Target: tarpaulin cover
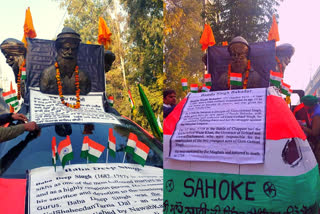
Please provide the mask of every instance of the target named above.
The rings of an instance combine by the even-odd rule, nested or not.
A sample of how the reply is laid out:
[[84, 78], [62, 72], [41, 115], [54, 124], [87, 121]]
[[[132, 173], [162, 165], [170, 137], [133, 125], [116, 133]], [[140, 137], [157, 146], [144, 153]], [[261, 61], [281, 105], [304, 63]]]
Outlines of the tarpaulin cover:
[[[55, 47], [55, 41], [50, 40], [36, 39], [28, 39], [28, 49], [26, 59], [27, 81], [26, 87], [39, 87], [39, 83], [41, 74], [44, 69], [54, 64], [57, 54]], [[77, 64], [79, 67], [79, 69], [84, 71], [90, 76], [91, 82], [91, 92], [105, 92], [104, 60], [104, 51], [103, 46], [97, 45], [90, 45], [81, 43], [79, 47], [78, 56], [78, 60]], [[29, 102], [29, 91], [27, 90], [25, 99], [25, 103], [28, 104]]]
[[8, 179], [0, 178], [0, 213], [20, 214], [25, 212], [25, 206], [26, 186], [26, 179]]
[[[270, 70], [275, 71], [276, 64], [275, 55], [275, 41], [269, 41], [267, 42], [262, 42], [254, 43], [250, 44], [250, 53], [249, 58], [251, 61], [251, 66], [254, 70], [258, 72], [262, 78], [262, 87], [269, 87], [269, 80]], [[207, 65], [208, 71], [211, 75], [212, 82], [212, 86], [211, 90], [220, 90], [216, 83], [219, 78], [221, 74], [228, 71], [228, 64], [230, 63], [231, 59], [226, 46], [212, 46], [208, 48], [208, 54]]]
[[[292, 138], [296, 137], [305, 140], [306, 136], [300, 127], [294, 116], [283, 99], [279, 97], [272, 95], [267, 96], [266, 119], [266, 139], [271, 140], [277, 140], [285, 138]], [[164, 121], [164, 135], [172, 135], [175, 129], [176, 125], [179, 120], [184, 106], [188, 98], [184, 98], [167, 117]]]

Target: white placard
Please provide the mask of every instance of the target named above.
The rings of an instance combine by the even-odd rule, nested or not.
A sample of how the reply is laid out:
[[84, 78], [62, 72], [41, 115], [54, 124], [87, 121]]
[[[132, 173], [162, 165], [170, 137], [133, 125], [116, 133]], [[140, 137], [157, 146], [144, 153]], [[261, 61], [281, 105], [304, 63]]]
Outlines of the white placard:
[[28, 209], [31, 214], [43, 213], [50, 214], [72, 213], [76, 214], [80, 213], [105, 213], [110, 214], [127, 213], [135, 213], [158, 214], [162, 213], [163, 193], [163, 169], [149, 166], [142, 167], [135, 164], [109, 163], [111, 164], [82, 164], [66, 166], [63, 171], [60, 166], [55, 173], [53, 167], [43, 167], [32, 170], [29, 174], [29, 205]]
[[[111, 114], [104, 111], [102, 97], [102, 93], [99, 95], [94, 95], [80, 96], [81, 107], [77, 109], [70, 108], [62, 104], [58, 95], [45, 94], [38, 91], [40, 90], [30, 89], [30, 120], [34, 121], [38, 124], [63, 123], [65, 122], [70, 123], [88, 123], [92, 122], [99, 123], [107, 123], [120, 124], [118, 120]], [[65, 96], [65, 101], [71, 103], [76, 103], [74, 94], [73, 96]]]
[[233, 90], [190, 94], [182, 112], [173, 135], [170, 142], [170, 158], [187, 161], [216, 161], [241, 164], [250, 163], [263, 163], [264, 158], [266, 100], [266, 88], [261, 89]]

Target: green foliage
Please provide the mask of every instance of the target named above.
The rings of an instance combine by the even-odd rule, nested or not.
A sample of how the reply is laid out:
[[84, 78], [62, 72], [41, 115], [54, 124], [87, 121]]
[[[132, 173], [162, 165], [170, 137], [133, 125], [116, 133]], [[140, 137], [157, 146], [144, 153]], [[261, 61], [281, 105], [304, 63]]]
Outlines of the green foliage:
[[221, 45], [222, 41], [226, 41], [230, 42], [235, 36], [241, 36], [245, 38], [249, 43], [260, 41], [267, 41], [268, 33], [272, 23], [272, 15], [274, 14], [278, 17], [277, 11], [277, 7], [282, 0], [216, 0], [214, 1], [210, 1], [206, 6], [204, 15], [212, 28], [217, 44]]

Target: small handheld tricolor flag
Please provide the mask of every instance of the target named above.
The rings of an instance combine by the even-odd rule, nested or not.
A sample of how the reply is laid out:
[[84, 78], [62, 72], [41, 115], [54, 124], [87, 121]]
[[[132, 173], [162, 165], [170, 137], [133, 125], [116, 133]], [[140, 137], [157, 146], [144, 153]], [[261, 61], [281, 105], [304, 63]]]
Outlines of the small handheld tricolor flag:
[[242, 74], [240, 73], [230, 73], [230, 85], [237, 86], [242, 86]]
[[70, 137], [67, 135], [66, 139], [61, 141], [58, 146], [58, 151], [61, 163], [63, 168], [69, 160], [70, 162], [74, 157], [71, 144]]
[[21, 80], [26, 80], [26, 67], [22, 67], [21, 70]]
[[135, 161], [143, 166], [144, 166], [150, 149], [149, 148], [148, 146], [143, 143], [139, 141], [136, 142], [136, 147], [134, 153], [133, 158]]
[[134, 154], [135, 146], [136, 148], [136, 143], [138, 140], [137, 136], [135, 134], [131, 133], [130, 133], [128, 137], [128, 139], [127, 144], [125, 148], [125, 152], [132, 154]]
[[211, 86], [206, 86], [205, 84], [202, 86], [202, 90], [200, 91], [205, 92], [209, 92], [211, 88]]
[[83, 140], [82, 148], [81, 150], [80, 157], [86, 159], [87, 159], [88, 155], [89, 146], [88, 145], [88, 136], [85, 136]]
[[13, 89], [11, 89], [11, 90], [7, 92], [3, 92], [2, 95], [5, 101], [8, 105], [13, 107], [16, 112], [17, 108], [18, 110], [19, 102], [17, 98], [16, 91]]
[[56, 172], [56, 162], [58, 158], [58, 155], [56, 143], [56, 138], [54, 137], [53, 136], [51, 145], [52, 149], [52, 163], [55, 169]]
[[193, 93], [197, 93], [198, 91], [198, 85], [196, 84], [191, 84], [190, 87], [191, 92]]
[[211, 80], [211, 74], [205, 74], [205, 85], [207, 86], [211, 86], [212, 85]]
[[132, 91], [128, 90], [128, 94], [130, 103], [131, 105], [131, 109], [134, 110], [135, 109], [135, 105], [132, 97], [131, 92]]
[[88, 137], [87, 138], [88, 145], [89, 147], [88, 154], [88, 158], [90, 162], [92, 162], [96, 163], [98, 159], [99, 159], [105, 148], [106, 147], [94, 141]]
[[281, 87], [281, 83], [283, 76], [283, 74], [279, 72], [275, 72], [271, 70], [270, 71], [270, 82], [275, 86], [279, 88]]
[[281, 82], [281, 93], [285, 94], [283, 95], [291, 96], [292, 92], [292, 90], [290, 88], [291, 86], [287, 84], [282, 81]]
[[109, 102], [110, 106], [113, 106], [114, 102], [114, 97], [112, 96], [108, 96], [108, 104]]
[[183, 91], [187, 90], [188, 88], [187, 80], [188, 79], [185, 78], [181, 79], [181, 82]]
[[116, 139], [114, 135], [113, 134], [113, 129], [111, 128], [109, 128], [108, 143], [108, 148], [110, 156], [115, 157], [116, 157]]

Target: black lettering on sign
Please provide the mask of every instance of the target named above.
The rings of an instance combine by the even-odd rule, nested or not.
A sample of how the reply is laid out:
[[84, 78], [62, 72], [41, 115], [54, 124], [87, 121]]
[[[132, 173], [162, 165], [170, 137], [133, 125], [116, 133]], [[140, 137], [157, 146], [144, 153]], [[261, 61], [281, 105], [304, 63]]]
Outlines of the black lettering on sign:
[[196, 198], [199, 190], [201, 191], [201, 198], [204, 198], [203, 190], [203, 186], [202, 179], [198, 179], [197, 185], [195, 193], [195, 196]]
[[193, 191], [189, 194], [186, 194], [184, 191], [184, 195], [187, 197], [191, 197], [193, 195], [194, 191], [193, 186], [190, 186], [186, 184], [188, 183], [186, 182], [191, 181], [193, 185], [194, 181], [192, 178], [189, 178], [185, 180], [184, 185], [185, 188], [189, 188]]
[[205, 190], [206, 194], [206, 198], [208, 198], [209, 189], [212, 189], [213, 194], [213, 198], [216, 198], [216, 181], [217, 180], [213, 179], [213, 183], [212, 186], [210, 186], [208, 185], [208, 181], [209, 180], [205, 179], [205, 183], [206, 187], [205, 185], [206, 191]]
[[234, 181], [232, 181], [231, 186], [231, 200], [234, 200], [234, 193], [235, 193], [241, 201], [242, 198], [238, 190], [238, 188], [244, 183], [242, 182], [241, 182], [237, 185], [235, 185]]
[[[223, 180], [220, 182], [219, 189], [219, 196], [221, 200], [223, 200], [227, 199], [227, 198], [229, 194], [229, 184], [227, 180]], [[227, 190], [225, 195], [223, 198], [222, 193], [222, 187], [223, 183], [226, 183]]]
[[252, 201], [256, 200], [252, 197], [249, 197], [249, 193], [254, 191], [252, 190], [254, 189], [249, 189], [249, 185], [252, 184], [256, 184], [256, 182], [254, 181], [250, 182], [246, 182], [246, 200]]

